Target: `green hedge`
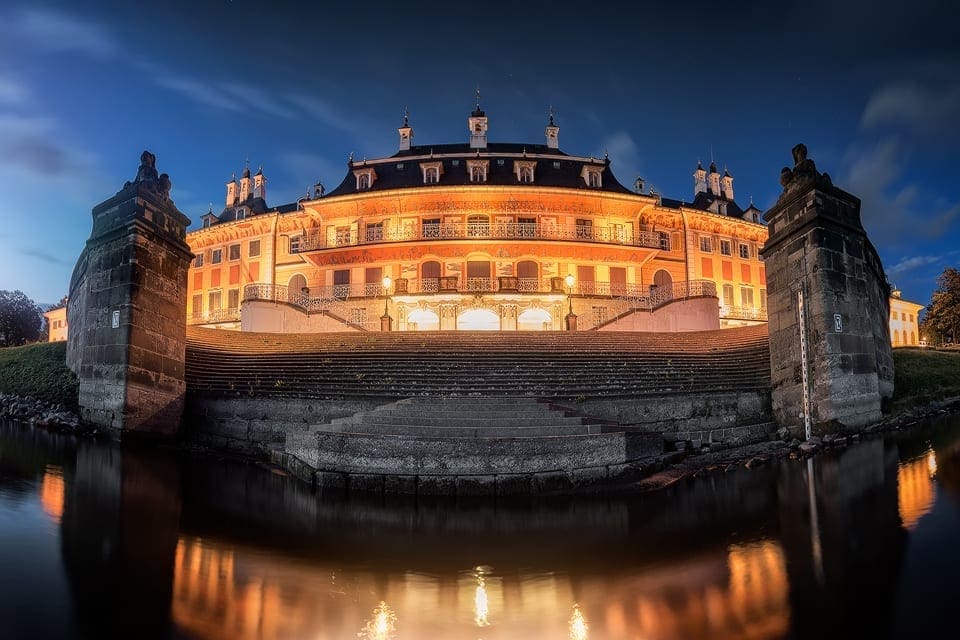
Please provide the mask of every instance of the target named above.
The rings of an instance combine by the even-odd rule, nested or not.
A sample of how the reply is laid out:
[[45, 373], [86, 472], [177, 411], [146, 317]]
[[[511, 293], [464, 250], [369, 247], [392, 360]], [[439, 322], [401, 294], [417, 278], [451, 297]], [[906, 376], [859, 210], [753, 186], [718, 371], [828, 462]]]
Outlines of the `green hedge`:
[[17, 394], [55, 403], [60, 403], [72, 410], [77, 410], [78, 380], [65, 364], [66, 342], [53, 343], [40, 343], [18, 347], [0, 348], [0, 392]]
[[953, 396], [960, 396], [960, 353], [916, 348], [900, 348], [893, 351], [895, 370], [895, 388], [893, 402], [893, 409], [904, 409]]

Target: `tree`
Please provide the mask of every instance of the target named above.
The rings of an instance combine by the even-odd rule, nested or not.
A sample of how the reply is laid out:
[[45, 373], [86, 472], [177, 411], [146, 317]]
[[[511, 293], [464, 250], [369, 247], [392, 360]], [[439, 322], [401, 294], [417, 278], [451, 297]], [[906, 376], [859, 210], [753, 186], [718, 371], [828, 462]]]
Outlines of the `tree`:
[[937, 289], [933, 292], [930, 304], [927, 308], [923, 322], [924, 329], [939, 336], [940, 341], [956, 343], [960, 340], [960, 271], [950, 266], [937, 278]]
[[37, 340], [40, 334], [43, 317], [40, 307], [20, 291], [8, 291], [2, 290], [0, 294], [0, 346], [14, 346]]

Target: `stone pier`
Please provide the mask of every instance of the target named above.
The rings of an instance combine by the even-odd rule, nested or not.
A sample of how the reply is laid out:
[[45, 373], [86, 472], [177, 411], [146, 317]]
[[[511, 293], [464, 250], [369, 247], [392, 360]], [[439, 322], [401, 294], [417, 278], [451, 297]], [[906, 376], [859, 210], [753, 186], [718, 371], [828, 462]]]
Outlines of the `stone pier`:
[[[793, 148], [795, 167], [782, 170], [783, 195], [764, 217], [769, 225], [769, 238], [761, 253], [766, 263], [772, 386], [772, 407], [776, 421], [802, 439], [805, 429], [804, 413], [809, 413], [813, 434], [860, 428], [881, 419], [881, 401], [892, 396], [894, 374], [888, 323], [890, 290], [878, 255], [860, 221], [860, 199], [832, 185], [828, 174], [819, 174], [802, 143]], [[806, 339], [807, 401], [805, 397], [801, 337]], [[799, 299], [802, 292], [805, 322], [800, 322]]]
[[93, 230], [76, 265], [70, 284], [69, 331], [67, 363], [79, 378], [79, 404], [84, 422], [108, 428], [118, 440], [133, 435], [173, 436], [178, 432], [185, 394], [184, 370], [185, 354], [187, 274], [192, 255], [185, 241], [185, 230], [190, 221], [169, 199], [170, 181], [166, 174], [158, 175], [153, 154], [144, 151], [136, 178], [111, 198], [93, 208]]

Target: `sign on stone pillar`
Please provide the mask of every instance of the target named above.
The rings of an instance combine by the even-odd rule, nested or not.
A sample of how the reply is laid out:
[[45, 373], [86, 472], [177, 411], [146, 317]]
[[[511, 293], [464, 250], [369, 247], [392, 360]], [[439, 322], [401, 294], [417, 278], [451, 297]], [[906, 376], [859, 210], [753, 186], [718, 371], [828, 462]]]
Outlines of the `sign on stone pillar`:
[[[881, 419], [881, 401], [893, 395], [893, 365], [888, 323], [889, 309], [889, 289], [879, 257], [860, 221], [860, 199], [834, 186], [828, 174], [819, 174], [804, 145], [800, 144], [793, 148], [794, 169], [784, 168], [781, 174], [782, 196], [765, 215], [770, 236], [761, 253], [766, 264], [772, 386], [772, 404], [775, 420], [801, 438], [806, 415], [804, 392], [809, 394], [809, 417], [814, 434], [862, 427]], [[802, 293], [806, 332], [803, 336], [797, 303], [798, 292]], [[807, 352], [807, 371], [803, 370], [800, 339], [805, 340]]]
[[109, 429], [119, 440], [131, 434], [173, 436], [179, 428], [185, 392], [184, 372], [186, 331], [186, 299], [187, 275], [192, 255], [184, 238], [189, 219], [179, 211], [169, 197], [171, 183], [167, 174], [157, 174], [154, 155], [144, 150], [137, 176], [114, 196], [93, 208], [93, 230], [75, 267], [70, 286], [68, 365], [78, 375], [81, 416], [85, 422]]

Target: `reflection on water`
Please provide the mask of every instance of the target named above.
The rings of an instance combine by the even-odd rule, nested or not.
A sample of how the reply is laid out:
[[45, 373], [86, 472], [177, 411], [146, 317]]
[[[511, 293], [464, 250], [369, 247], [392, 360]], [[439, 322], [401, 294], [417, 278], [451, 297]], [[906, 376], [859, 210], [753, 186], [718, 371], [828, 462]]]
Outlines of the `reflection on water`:
[[511, 640], [530, 638], [583, 639], [763, 638], [888, 635], [894, 625], [907, 638], [918, 628], [911, 594], [944, 577], [916, 571], [915, 553], [939, 553], [944, 567], [960, 556], [949, 541], [960, 537], [960, 420], [904, 437], [872, 440], [804, 462], [788, 461], [749, 472], [742, 470], [681, 482], [663, 491], [630, 497], [482, 503], [314, 495], [297, 482], [250, 465], [107, 447], [8, 425], [0, 433], [0, 544], [0, 565], [30, 576], [30, 559], [9, 554], [17, 541], [45, 533], [15, 514], [31, 506], [60, 533], [58, 562], [70, 588], [70, 606], [22, 597], [15, 585], [0, 583], [0, 619], [31, 609], [39, 627], [45, 606], [71, 618], [65, 624], [80, 635], [247, 640], [353, 638]]

